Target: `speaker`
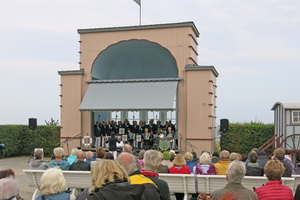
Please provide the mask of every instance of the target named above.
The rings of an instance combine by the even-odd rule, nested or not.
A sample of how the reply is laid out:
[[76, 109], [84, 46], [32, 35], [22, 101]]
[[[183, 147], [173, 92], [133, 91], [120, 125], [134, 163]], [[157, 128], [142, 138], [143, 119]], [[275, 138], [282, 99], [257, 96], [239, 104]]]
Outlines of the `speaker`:
[[228, 132], [229, 124], [229, 120], [227, 119], [221, 119], [220, 122], [220, 132]]
[[35, 118], [29, 118], [29, 129], [34, 130], [37, 128], [37, 119]]

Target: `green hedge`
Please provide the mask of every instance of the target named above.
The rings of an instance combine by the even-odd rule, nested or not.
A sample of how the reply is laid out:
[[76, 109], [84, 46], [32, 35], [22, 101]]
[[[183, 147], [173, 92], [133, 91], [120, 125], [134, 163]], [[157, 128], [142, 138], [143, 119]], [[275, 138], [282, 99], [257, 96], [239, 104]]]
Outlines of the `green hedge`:
[[230, 123], [229, 126], [229, 131], [226, 133], [221, 133], [220, 144], [222, 150], [225, 149], [231, 152], [235, 152], [243, 154], [248, 154], [252, 148], [258, 148], [269, 139], [274, 135], [274, 124], [251, 123], [240, 124], [238, 123]]
[[0, 144], [6, 144], [5, 151], [5, 157], [17, 156], [26, 155], [31, 155], [34, 148], [44, 148], [44, 156], [48, 156], [52, 155], [53, 148], [60, 146], [60, 126], [40, 126], [34, 131], [30, 130], [27, 125], [0, 125]]

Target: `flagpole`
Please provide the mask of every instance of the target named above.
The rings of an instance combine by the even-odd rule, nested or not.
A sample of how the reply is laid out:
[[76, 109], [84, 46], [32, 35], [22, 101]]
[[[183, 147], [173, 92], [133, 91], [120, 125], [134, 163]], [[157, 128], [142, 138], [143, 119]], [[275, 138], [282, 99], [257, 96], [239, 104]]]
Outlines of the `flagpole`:
[[142, 2], [140, 0], [140, 27], [141, 25], [141, 10]]

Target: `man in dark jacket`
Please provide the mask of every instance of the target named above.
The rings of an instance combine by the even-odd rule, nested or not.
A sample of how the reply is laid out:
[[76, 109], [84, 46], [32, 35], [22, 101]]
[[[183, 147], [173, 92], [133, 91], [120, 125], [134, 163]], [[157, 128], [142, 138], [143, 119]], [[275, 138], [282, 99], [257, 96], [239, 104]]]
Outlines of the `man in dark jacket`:
[[284, 177], [291, 177], [292, 173], [292, 167], [288, 162], [284, 161], [285, 155], [285, 150], [280, 148], [276, 148], [274, 151], [274, 158], [279, 160], [283, 165], [285, 169], [285, 171], [283, 175], [281, 176]]
[[269, 160], [267, 156], [265, 151], [261, 150], [263, 151], [259, 151], [258, 154], [257, 152], [258, 156], [257, 162], [263, 169], [265, 165], [268, 160]]
[[150, 179], [141, 174], [141, 173], [138, 169], [138, 165], [136, 159], [133, 155], [129, 153], [124, 152], [119, 155], [119, 156], [117, 160], [119, 164], [123, 167], [129, 175], [130, 179], [130, 183], [133, 185], [144, 185], [145, 189], [143, 195], [145, 199], [146, 200], [159, 200], [160, 198], [160, 193], [157, 187], [154, 182]]
[[70, 170], [83, 171], [90, 171], [90, 165], [88, 164], [84, 161], [85, 157], [85, 153], [84, 152], [80, 150], [79, 152], [78, 150], [77, 159], [77, 163], [76, 161], [70, 166]]
[[246, 176], [263, 176], [264, 174], [263, 168], [257, 163], [258, 156], [256, 152], [255, 151], [251, 151], [248, 156], [248, 160], [249, 162], [247, 166], [246, 167]]

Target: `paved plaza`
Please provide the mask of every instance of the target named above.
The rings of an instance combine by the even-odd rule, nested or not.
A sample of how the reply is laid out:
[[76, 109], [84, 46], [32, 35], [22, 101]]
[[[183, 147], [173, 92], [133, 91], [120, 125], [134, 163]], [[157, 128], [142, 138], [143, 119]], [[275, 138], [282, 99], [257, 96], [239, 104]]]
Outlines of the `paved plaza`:
[[0, 168], [4, 168], [5, 169], [10, 168], [14, 170], [16, 178], [18, 181], [21, 188], [20, 189], [20, 196], [24, 198], [26, 200], [30, 200], [35, 189], [36, 188], [30, 187], [28, 186], [25, 175], [23, 172], [23, 169], [28, 169], [28, 159], [31, 157], [27, 156], [22, 156], [20, 157], [6, 158], [0, 159]]

